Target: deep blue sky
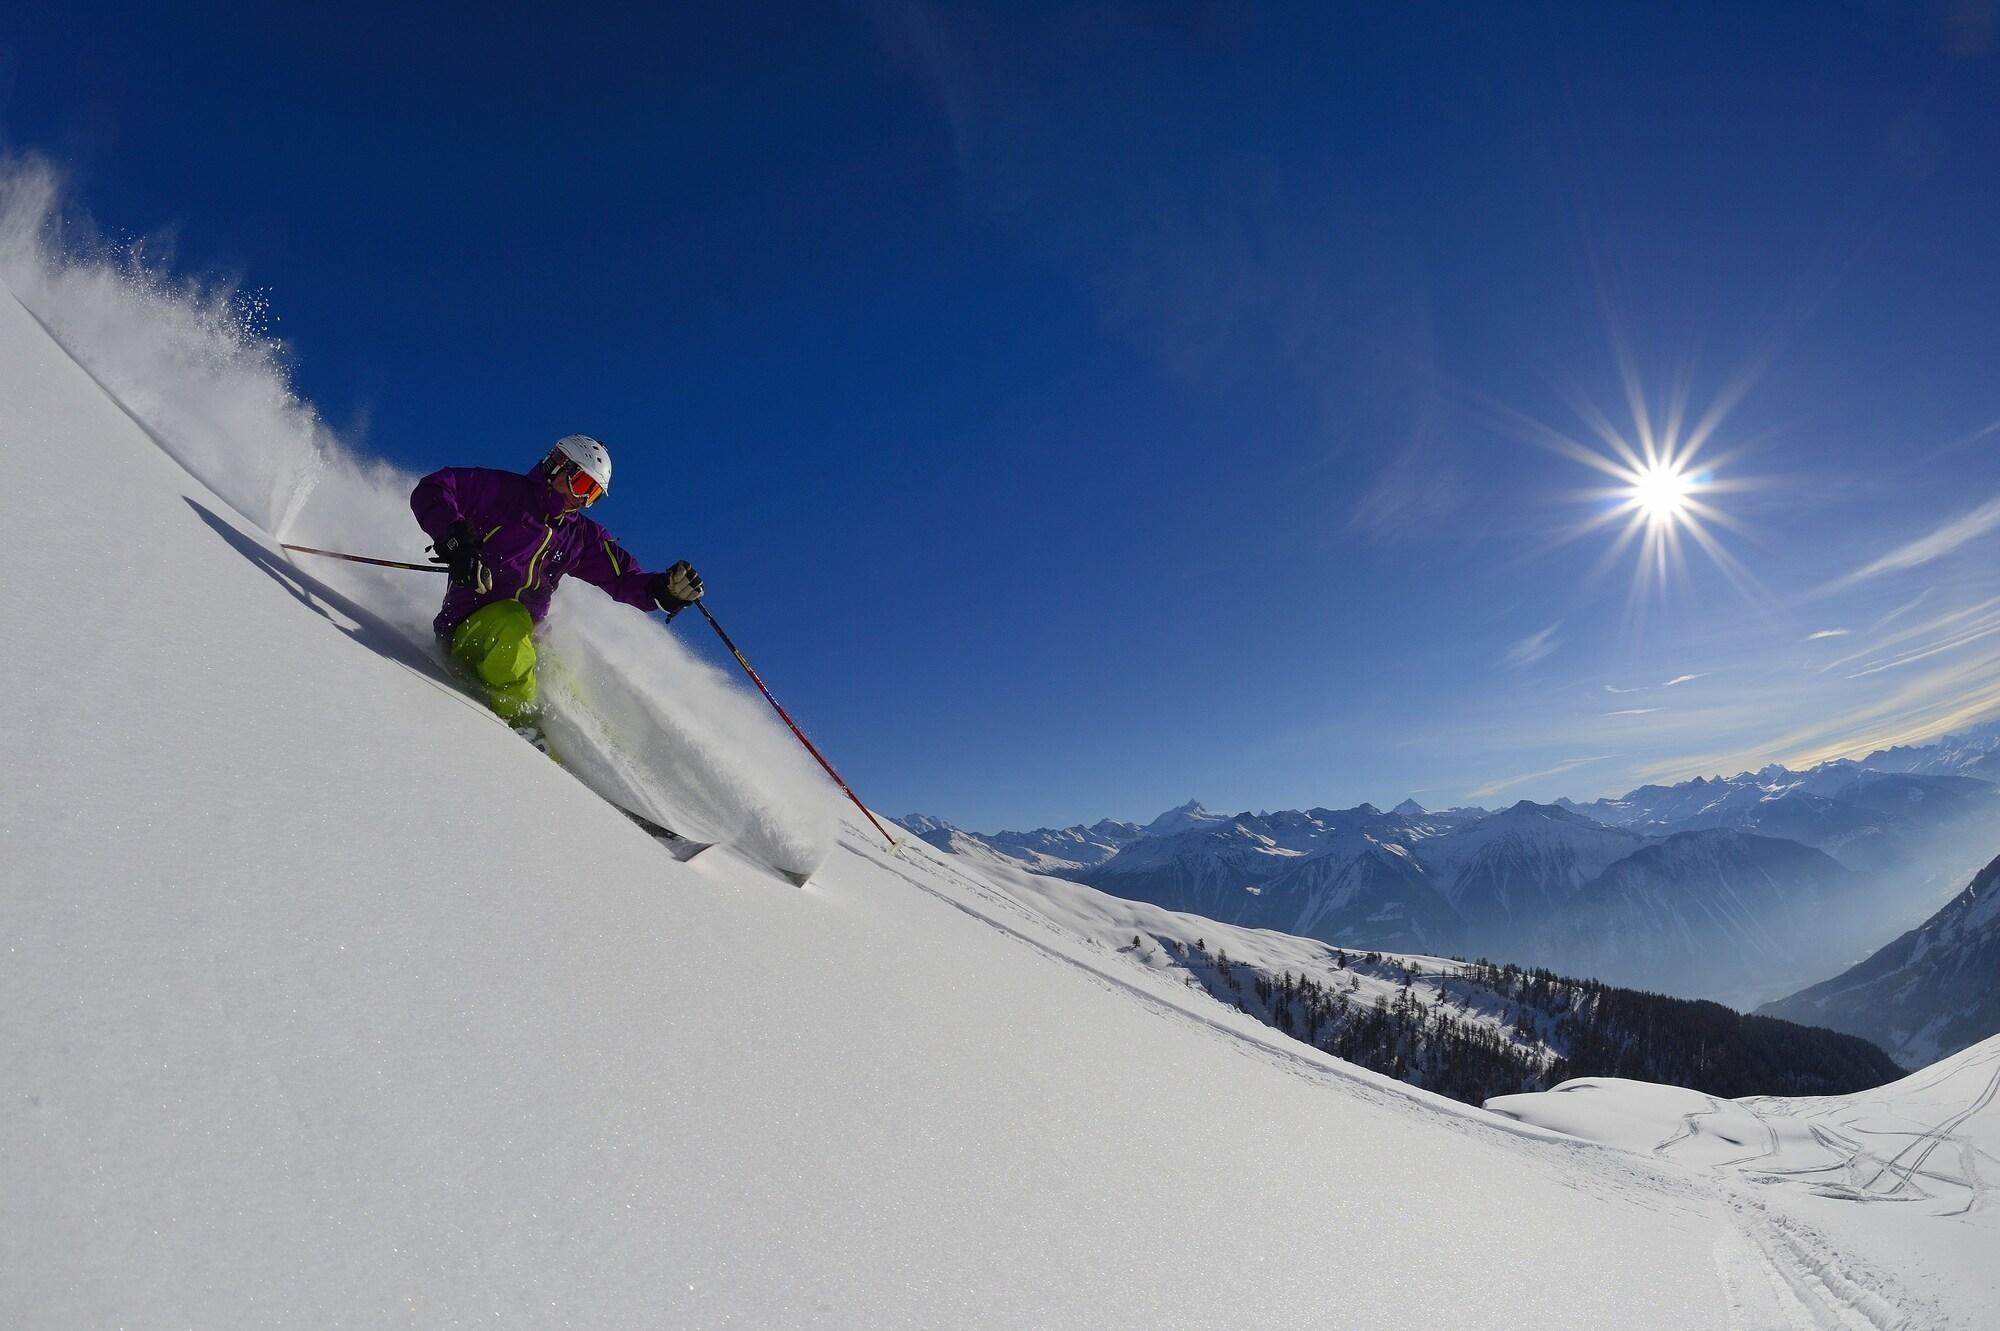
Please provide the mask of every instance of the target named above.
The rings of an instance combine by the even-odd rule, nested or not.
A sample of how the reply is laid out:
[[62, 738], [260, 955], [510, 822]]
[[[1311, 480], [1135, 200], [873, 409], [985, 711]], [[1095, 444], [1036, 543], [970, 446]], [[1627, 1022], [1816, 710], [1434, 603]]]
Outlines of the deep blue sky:
[[[655, 16], [518, 6], [426, 19], [400, 7], [15, 5], [0, 20], [0, 137], [56, 161], [97, 223], [116, 234], [173, 233], [179, 266], [268, 290], [305, 396], [362, 446], [405, 465], [526, 465], [558, 433], [586, 429], [613, 443], [618, 485], [599, 515], [648, 560], [694, 559], [726, 624], [870, 802], [986, 827], [1149, 815], [1192, 794], [1219, 808], [1550, 798], [1916, 738], [2000, 708], [1995, 542], [2000, 540], [2000, 64], [1990, 3], [940, 6], [884, 3], [683, 7]], [[1591, 401], [1632, 437], [1614, 343], [1622, 342], [1657, 419], [1683, 382], [1695, 417], [1734, 381], [1753, 381], [1704, 446], [1716, 507], [1749, 529], [1712, 528], [1752, 582], [1746, 595], [1702, 555], [1634, 600], [1634, 552], [1593, 578], [1612, 532], [1556, 542], [1604, 504], [1581, 496], [1606, 478], [1527, 438], [1526, 419], [1594, 444], [1571, 399]]]

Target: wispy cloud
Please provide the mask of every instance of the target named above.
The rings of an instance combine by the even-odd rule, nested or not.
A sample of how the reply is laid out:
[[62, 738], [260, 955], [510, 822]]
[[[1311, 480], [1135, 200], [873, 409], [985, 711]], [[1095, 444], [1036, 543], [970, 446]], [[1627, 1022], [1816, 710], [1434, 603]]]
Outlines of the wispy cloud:
[[1515, 643], [1506, 650], [1501, 659], [1504, 664], [1514, 668], [1524, 668], [1544, 659], [1554, 651], [1560, 641], [1556, 636], [1560, 626], [1558, 622]]
[[1637, 708], [1616, 710], [1605, 713], [1606, 716], [1633, 716], [1650, 714], [1664, 710], [1659, 707], [1648, 707], [1646, 708]]
[[1896, 607], [1884, 615], [1871, 626], [1869, 632], [1873, 633], [1881, 630], [1905, 614], [1921, 606], [1930, 595], [1931, 589], [1926, 588], [1913, 599]]
[[1483, 798], [1528, 781], [1562, 774], [1587, 764], [1608, 760], [1616, 755], [1597, 755], [1564, 760], [1553, 767], [1534, 772], [1521, 774], [1490, 783], [1468, 792], [1468, 798]]
[[1908, 542], [1838, 580], [1833, 586], [1844, 586], [1882, 574], [1915, 568], [1945, 556], [2000, 526], [2000, 498], [1995, 498], [1966, 514], [1913, 541]]
[[1419, 437], [1397, 451], [1354, 505], [1349, 518], [1351, 528], [1378, 539], [1405, 538], [1428, 532], [1434, 535], [1437, 524], [1448, 520], [1469, 499], [1469, 489], [1462, 477], [1441, 462], [1434, 447]]
[[1904, 744], [1920, 743], [1990, 717], [2000, 705], [2000, 656], [1988, 655], [1924, 673], [1848, 717], [1849, 733], [1830, 735], [1824, 744], [1783, 760], [1793, 767]]
[[1851, 631], [1843, 627], [1816, 631], [1808, 635], [1804, 640], [1808, 642], [1845, 636]]
[[1868, 666], [1845, 677], [1851, 679], [1859, 678], [1892, 669], [1947, 652], [2000, 632], [2000, 623], [1987, 623], [1941, 641]]
[[1627, 695], [1645, 692], [1653, 688], [1671, 688], [1681, 684], [1705, 678], [1705, 674], [1683, 674], [1657, 685], [1626, 688], [1605, 684], [1602, 687], [1605, 692], [1617, 695]]
[[1917, 641], [1950, 628], [1952, 637], [1965, 632], [1967, 627], [1951, 628], [1971, 620], [1968, 628], [1977, 629], [2000, 620], [2000, 597], [1992, 597], [1899, 629], [1860, 649], [1837, 658], [1821, 666], [1820, 671], [1825, 673], [1871, 657], [1897, 644]]
[[1643, 764], [1634, 774], [1642, 782], [1679, 780], [1699, 774], [1718, 774], [1755, 768], [1773, 760], [1798, 770], [1833, 758], [1856, 757], [1878, 749], [1924, 742], [2000, 713], [2000, 654], [1990, 654], [1913, 675], [1896, 687], [1869, 700], [1776, 735], [1746, 736], [1733, 748]]
[[1934, 450], [1925, 460], [1927, 463], [1946, 454], [1966, 447], [1996, 434], [2000, 434], [2000, 420], [1996, 420], [1948, 442]]

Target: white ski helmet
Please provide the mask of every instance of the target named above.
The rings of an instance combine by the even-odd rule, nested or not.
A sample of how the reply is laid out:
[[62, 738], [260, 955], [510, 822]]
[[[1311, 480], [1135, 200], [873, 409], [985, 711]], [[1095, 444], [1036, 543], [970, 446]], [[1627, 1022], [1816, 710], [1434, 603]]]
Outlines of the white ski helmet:
[[611, 462], [608, 451], [604, 444], [594, 437], [582, 434], [570, 434], [557, 440], [549, 455], [551, 461], [559, 454], [573, 463], [608, 493], [611, 475]]

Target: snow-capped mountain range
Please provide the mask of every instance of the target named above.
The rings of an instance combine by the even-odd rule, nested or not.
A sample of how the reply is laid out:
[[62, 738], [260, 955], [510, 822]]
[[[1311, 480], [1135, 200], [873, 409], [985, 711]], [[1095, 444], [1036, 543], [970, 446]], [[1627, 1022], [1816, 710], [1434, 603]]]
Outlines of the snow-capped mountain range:
[[1876, 770], [1925, 775], [1964, 775], [2000, 781], [2000, 721], [1993, 721], [1944, 737], [1926, 746], [1901, 746], [1875, 751], [1862, 760], [1862, 765]]
[[962, 853], [981, 851], [1044, 872], [1062, 875], [1100, 864], [1143, 835], [1144, 829], [1134, 824], [1103, 820], [1089, 828], [1039, 829], [1028, 832], [1000, 832], [988, 838], [965, 832], [940, 819], [913, 814], [897, 821], [928, 843], [940, 849]]
[[967, 832], [943, 820], [915, 813], [896, 821], [939, 849], [961, 851], [980, 846], [1000, 857], [1044, 872], [1067, 875], [1102, 864], [1126, 847], [1142, 839], [1164, 837], [1228, 821], [1191, 800], [1143, 825], [1104, 819], [1087, 827], [1041, 828], [1023, 832], [1004, 831], [988, 835]]
[[1931, 918], [1844, 973], [1759, 1009], [1759, 1013], [1845, 1031], [1874, 1041], [1905, 1065], [1914, 1068], [1952, 1055], [2000, 1030], [2000, 858], [1996, 858]]
[[[1927, 915], [1990, 854], [2000, 830], [2000, 786], [1957, 771], [1888, 771], [1838, 760], [1798, 772], [1776, 765], [1732, 776], [1637, 788], [1619, 799], [1432, 811], [1409, 799], [1386, 813], [1372, 805], [1219, 815], [1191, 800], [1142, 826], [1124, 822], [981, 836], [928, 816], [898, 820], [939, 849], [1033, 868], [1172, 909], [1352, 946], [1490, 955], [1673, 993], [1754, 1005], [1838, 970]], [[1979, 744], [1977, 733], [1895, 756], [1902, 766], [1963, 768]]]
[[1797, 841], [1828, 852], [1856, 871], [1885, 870], [1941, 899], [1984, 857], [1964, 865], [1954, 844], [1937, 832], [1970, 817], [1976, 822], [1990, 812], [1995, 791], [1994, 783], [1951, 771], [1909, 772], [1879, 770], [1861, 763], [1838, 759], [1798, 773], [1776, 765], [1732, 778], [1699, 778], [1670, 787], [1644, 786], [1617, 800], [1599, 800], [1586, 805], [1557, 802], [1604, 823], [1652, 835], [1720, 827]]

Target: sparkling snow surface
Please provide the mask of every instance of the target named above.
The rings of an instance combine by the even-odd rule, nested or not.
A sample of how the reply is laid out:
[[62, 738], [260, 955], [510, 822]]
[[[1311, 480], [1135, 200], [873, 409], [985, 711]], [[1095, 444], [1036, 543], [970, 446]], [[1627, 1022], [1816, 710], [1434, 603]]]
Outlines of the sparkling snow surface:
[[[895, 859], [849, 822], [807, 891], [723, 850], [682, 867], [582, 786], [467, 703], [311, 569], [293, 569], [0, 291], [0, 517], [8, 534], [5, 777], [0, 789], [0, 1324], [25, 1327], [198, 1326], [953, 1327], [1686, 1328], [1981, 1325], [1990, 1288], [1894, 1233], [1916, 1207], [1857, 1207], [1845, 1227], [1794, 1211], [1792, 1193], [1513, 1123], [1386, 1082], [1291, 1042], [921, 846]], [[1770, 1290], [1816, 1280], [1829, 1292], [1787, 1320]], [[254, 457], [254, 413], [212, 422], [216, 438]]]
[[[1681, 1088], [1619, 1079], [1579, 1079], [1538, 1094], [1494, 1097], [1486, 1107], [1509, 1117], [1736, 1179], [1785, 1211], [1870, 1254], [1908, 1288], [1949, 1291], [1977, 1327], [2000, 1325], [2000, 1210], [1993, 1195], [2000, 1157], [2000, 1035], [1901, 1080], [1868, 1092], [1832, 1097], [1752, 1097], [1728, 1102]], [[1898, 1303], [1872, 1284], [1881, 1274], [1840, 1264], [1825, 1250], [1815, 1255], [1788, 1222], [1779, 1222], [1779, 1237], [1809, 1259], [1804, 1268], [1780, 1269], [1773, 1300], [1783, 1308], [1825, 1297], [1856, 1304], [1875, 1316], [1859, 1325], [1894, 1325]], [[1935, 1308], [1907, 1325], [1953, 1325]]]

